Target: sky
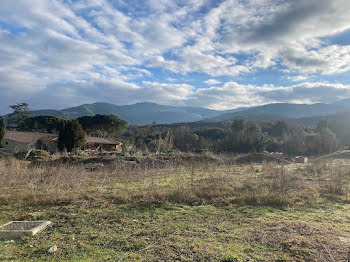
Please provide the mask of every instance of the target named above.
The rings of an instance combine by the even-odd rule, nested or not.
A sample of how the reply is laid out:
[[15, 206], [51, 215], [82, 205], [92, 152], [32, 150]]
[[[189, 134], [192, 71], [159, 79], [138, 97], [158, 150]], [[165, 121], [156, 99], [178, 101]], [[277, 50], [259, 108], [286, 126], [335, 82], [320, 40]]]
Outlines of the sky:
[[350, 96], [350, 0], [143, 0], [0, 0], [0, 115], [9, 112], [8, 105], [27, 101], [32, 109], [60, 109], [85, 103], [106, 102], [121, 105], [143, 102], [153, 102], [166, 105], [195, 106], [221, 110], [279, 102], [300, 103], [333, 102]]

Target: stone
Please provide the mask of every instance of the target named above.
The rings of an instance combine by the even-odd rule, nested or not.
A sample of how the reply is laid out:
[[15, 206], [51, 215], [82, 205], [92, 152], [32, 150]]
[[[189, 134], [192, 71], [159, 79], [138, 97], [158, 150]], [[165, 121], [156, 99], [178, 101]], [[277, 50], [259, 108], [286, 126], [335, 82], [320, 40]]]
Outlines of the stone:
[[308, 162], [308, 158], [306, 157], [301, 156], [297, 156], [295, 159], [295, 163], [307, 163]]
[[53, 253], [57, 251], [58, 249], [57, 245], [53, 245], [55, 246], [50, 247], [48, 250], [49, 253]]

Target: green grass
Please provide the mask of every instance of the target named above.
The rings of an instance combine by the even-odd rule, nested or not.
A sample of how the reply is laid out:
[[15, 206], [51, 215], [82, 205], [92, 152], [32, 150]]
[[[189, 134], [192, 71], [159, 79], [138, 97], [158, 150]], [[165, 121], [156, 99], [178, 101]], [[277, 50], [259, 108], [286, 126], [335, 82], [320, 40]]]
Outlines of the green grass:
[[[18, 161], [0, 162], [0, 224], [13, 220], [51, 220], [54, 227], [35, 236], [18, 239], [14, 242], [0, 241], [0, 261], [179, 261], [346, 261], [350, 259], [350, 203], [345, 189], [348, 185], [350, 161], [343, 162], [343, 166], [322, 163], [307, 165], [292, 165], [284, 167], [271, 165], [253, 166], [230, 166], [221, 165], [197, 166], [195, 170], [184, 166], [179, 166], [156, 169], [130, 169], [110, 167], [99, 172], [86, 172], [83, 167], [62, 166], [58, 167], [32, 166]], [[57, 245], [58, 251], [52, 254], [47, 251], [52, 245]], [[334, 192], [333, 186], [342, 188]]]
[[[194, 206], [167, 204], [146, 206], [134, 205], [109, 205], [101, 208], [100, 203], [92, 203], [88, 206], [70, 204], [64, 205], [26, 207], [16, 206], [1, 206], [0, 211], [0, 223], [10, 220], [51, 220], [54, 224], [52, 228], [31, 238], [27, 237], [16, 241], [14, 243], [0, 242], [0, 261], [173, 261], [177, 260], [186, 261], [288, 261], [292, 260], [307, 261], [339, 261], [346, 258], [350, 243], [345, 243], [349, 239], [350, 227], [350, 205], [325, 202], [319, 208], [282, 210], [269, 207], [239, 206], [233, 205], [218, 207], [210, 205]], [[57, 245], [59, 250], [51, 255], [46, 251], [53, 245]]]

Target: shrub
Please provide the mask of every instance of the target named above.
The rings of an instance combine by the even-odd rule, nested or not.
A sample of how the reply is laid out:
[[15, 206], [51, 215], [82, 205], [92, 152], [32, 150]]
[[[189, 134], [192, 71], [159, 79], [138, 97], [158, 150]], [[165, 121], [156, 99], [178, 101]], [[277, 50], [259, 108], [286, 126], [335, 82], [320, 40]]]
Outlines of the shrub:
[[4, 119], [0, 117], [0, 147], [2, 147], [5, 137], [6, 128], [5, 121]]
[[34, 149], [36, 150], [31, 150], [28, 155], [27, 154], [26, 160], [32, 161], [36, 161], [47, 160], [50, 158], [50, 155], [47, 151], [41, 150]]

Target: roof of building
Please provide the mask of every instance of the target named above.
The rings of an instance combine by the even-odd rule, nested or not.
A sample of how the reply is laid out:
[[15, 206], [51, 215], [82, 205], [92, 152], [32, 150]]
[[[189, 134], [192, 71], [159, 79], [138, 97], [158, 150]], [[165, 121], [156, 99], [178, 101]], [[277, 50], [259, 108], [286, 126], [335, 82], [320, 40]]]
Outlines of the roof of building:
[[86, 143], [89, 144], [102, 144], [117, 145], [121, 144], [121, 142], [115, 141], [105, 138], [100, 137], [96, 137], [86, 136]]
[[34, 143], [38, 141], [39, 139], [44, 138], [53, 138], [57, 137], [57, 134], [42, 133], [34, 132], [28, 132], [16, 131], [6, 130], [5, 137], [5, 139], [14, 141], [22, 143]]
[[[57, 141], [58, 135], [58, 134], [43, 133], [33, 132], [28, 132], [16, 131], [6, 130], [5, 137], [5, 139], [14, 141], [22, 143], [36, 143], [39, 139], [48, 138]], [[120, 142], [111, 140], [106, 138], [86, 136], [86, 143], [89, 144], [101, 144], [118, 145], [123, 144]]]

